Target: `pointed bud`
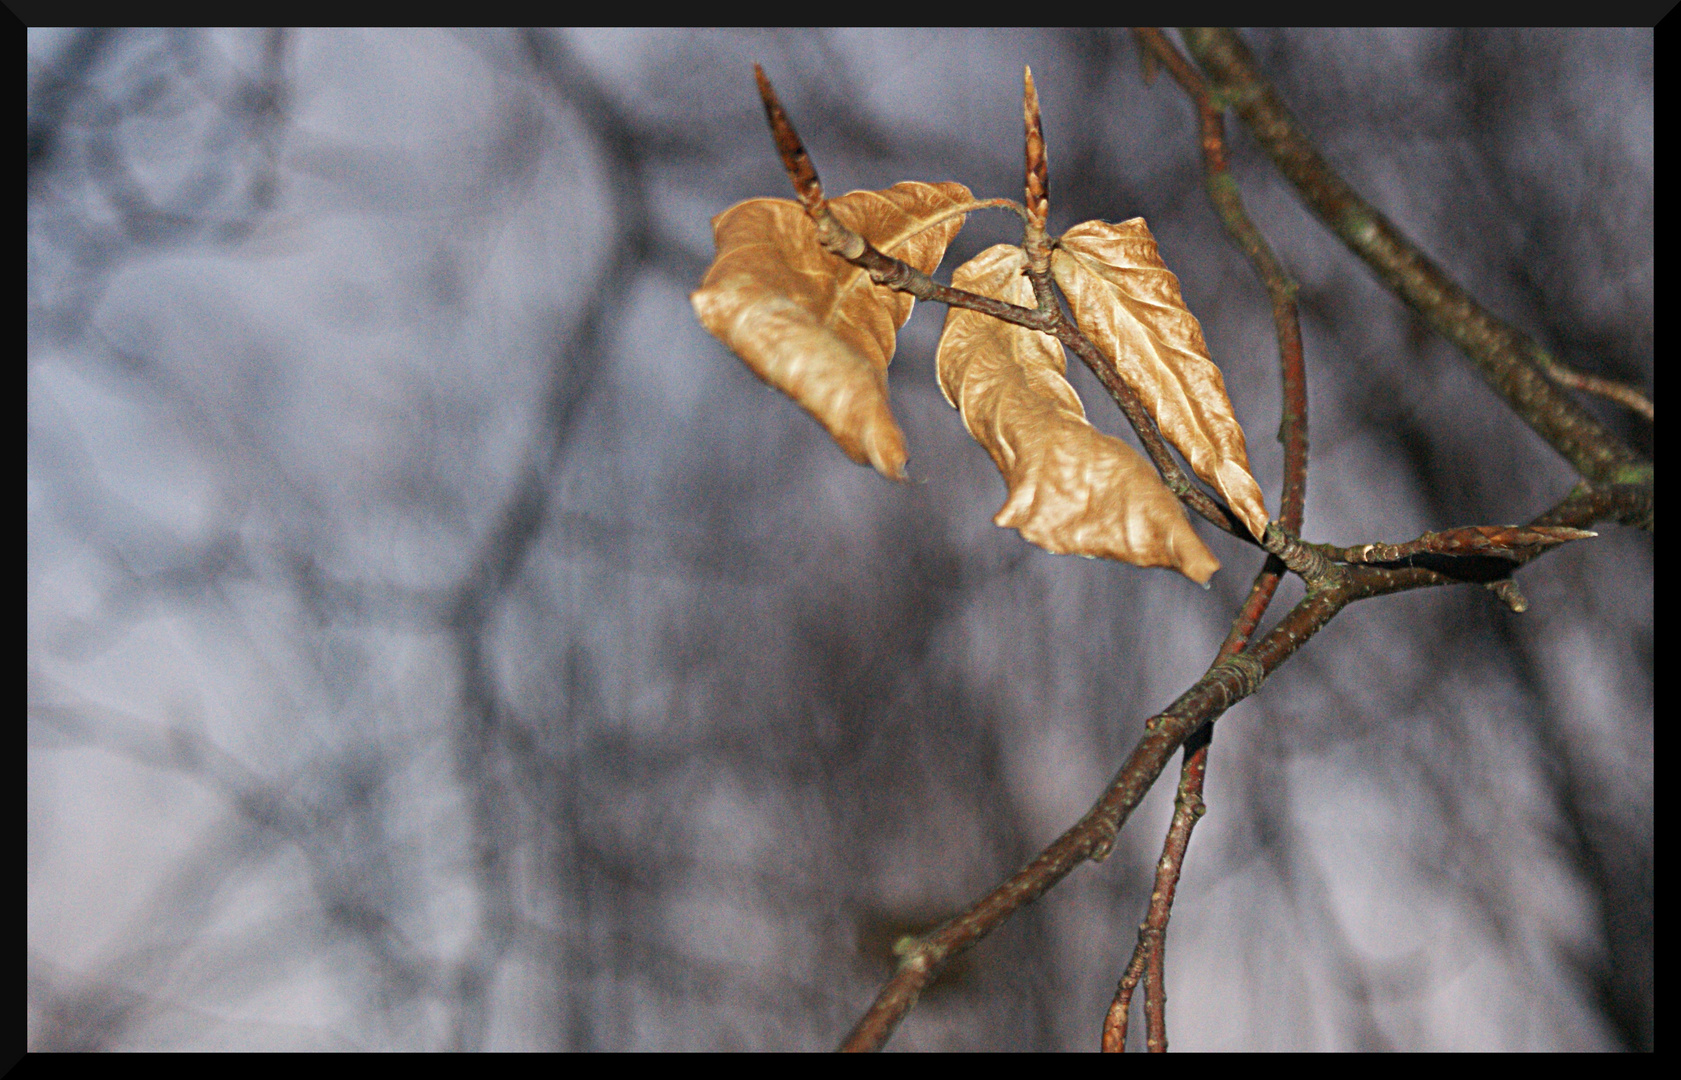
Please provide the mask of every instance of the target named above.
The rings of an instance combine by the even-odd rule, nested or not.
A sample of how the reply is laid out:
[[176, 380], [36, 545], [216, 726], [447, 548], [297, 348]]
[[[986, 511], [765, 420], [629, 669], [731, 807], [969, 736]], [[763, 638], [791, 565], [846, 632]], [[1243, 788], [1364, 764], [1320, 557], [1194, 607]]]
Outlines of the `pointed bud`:
[[1048, 220], [1048, 166], [1038, 98], [1030, 67], [1025, 69], [1024, 86], [1025, 158], [1025, 193], [1027, 210], [1042, 231]]
[[761, 66], [755, 63], [754, 68], [759, 90], [780, 156], [801, 202], [809, 212], [814, 212], [825, 203], [819, 178], [802, 143], [775, 94]]

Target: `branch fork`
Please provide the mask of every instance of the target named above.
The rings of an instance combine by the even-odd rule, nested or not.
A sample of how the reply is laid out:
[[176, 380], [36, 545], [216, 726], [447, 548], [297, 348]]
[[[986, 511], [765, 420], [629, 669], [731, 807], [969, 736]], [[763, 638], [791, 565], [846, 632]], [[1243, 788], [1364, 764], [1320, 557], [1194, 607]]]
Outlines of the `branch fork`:
[[[1555, 546], [1596, 535], [1582, 527], [1607, 517], [1650, 524], [1651, 466], [1631, 459], [1625, 447], [1563, 411], [1530, 418], [1591, 480], [1527, 526], [1475, 526], [1429, 533], [1403, 544], [1369, 543], [1344, 548], [1301, 541], [1307, 474], [1307, 394], [1295, 285], [1248, 218], [1226, 164], [1222, 114], [1229, 104], [1255, 126], [1276, 103], [1234, 36], [1186, 34], [1199, 58], [1219, 79], [1207, 80], [1156, 28], [1135, 30], [1149, 74], [1164, 68], [1197, 106], [1208, 193], [1235, 244], [1248, 255], [1272, 302], [1285, 400], [1279, 435], [1286, 457], [1280, 515], [1257, 536], [1231, 506], [1198, 487], [1176, 461], [1153, 415], [1083, 329], [1064, 315], [1051, 282], [1065, 283], [1052, 263], [1065, 257], [1048, 233], [1048, 163], [1038, 96], [1030, 68], [1024, 72], [1024, 203], [1000, 199], [964, 202], [938, 220], [981, 208], [1010, 207], [1023, 219], [1022, 268], [1037, 306], [1029, 307], [939, 283], [928, 273], [878, 250], [831, 213], [815, 168], [760, 66], [754, 65], [758, 85], [783, 165], [824, 250], [865, 271], [877, 285], [1052, 336], [1092, 369], [1133, 427], [1167, 489], [1211, 524], [1260, 547], [1268, 554], [1219, 654], [1200, 680], [1144, 726], [1144, 734], [1110, 785], [1082, 818], [1013, 876], [944, 925], [894, 944], [900, 965], [842, 1046], [850, 1050], [880, 1049], [946, 961], [979, 942], [1086, 860], [1102, 861], [1127, 819], [1179, 748], [1185, 748], [1174, 816], [1159, 861], [1149, 911], [1103, 1027], [1103, 1049], [1124, 1049], [1130, 998], [1144, 984], [1148, 1049], [1166, 1050], [1164, 958], [1167, 922], [1192, 830], [1206, 811], [1202, 791], [1214, 721], [1262, 687], [1268, 675], [1353, 601], [1417, 588], [1460, 583], [1480, 583], [1515, 612], [1528, 607], [1509, 571]], [[1308, 594], [1257, 640], [1256, 629], [1286, 571], [1302, 577]], [[1390, 225], [1374, 212], [1360, 215], [1364, 230], [1350, 244], [1368, 243]], [[1532, 357], [1555, 383], [1600, 391]], [[1287, 177], [1305, 183], [1281, 160]], [[1309, 166], [1329, 169], [1315, 156]]]

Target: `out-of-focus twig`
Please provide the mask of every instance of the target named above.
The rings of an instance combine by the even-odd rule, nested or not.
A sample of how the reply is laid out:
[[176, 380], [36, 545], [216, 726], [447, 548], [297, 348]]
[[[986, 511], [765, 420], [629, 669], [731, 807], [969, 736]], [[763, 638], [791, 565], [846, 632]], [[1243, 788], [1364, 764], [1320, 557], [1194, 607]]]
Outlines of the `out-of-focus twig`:
[[1589, 480], [1599, 484], [1649, 481], [1652, 466], [1585, 411], [1542, 371], [1534, 358], [1540, 349], [1529, 337], [1491, 314], [1414, 245], [1392, 222], [1361, 198], [1318, 152], [1255, 63], [1253, 55], [1232, 30], [1220, 28], [1182, 28], [1184, 40], [1221, 99], [1237, 111], [1259, 143], [1311, 210], [1395, 292], [1419, 313], [1431, 327], [1458, 345], [1471, 359], [1484, 380], [1505, 399], [1511, 408]]
[[1637, 413], [1649, 422], [1654, 420], [1653, 404], [1643, 393], [1629, 385], [1580, 372], [1560, 362], [1543, 350], [1536, 348], [1531, 351], [1530, 357], [1548, 378], [1562, 386], [1594, 394], [1615, 402]]

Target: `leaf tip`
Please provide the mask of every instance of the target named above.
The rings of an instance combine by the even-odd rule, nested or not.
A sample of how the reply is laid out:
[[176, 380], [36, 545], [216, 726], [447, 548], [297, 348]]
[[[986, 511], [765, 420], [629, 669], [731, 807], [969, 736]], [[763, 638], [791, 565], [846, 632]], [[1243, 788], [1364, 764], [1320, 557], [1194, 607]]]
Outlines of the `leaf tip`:
[[1182, 552], [1175, 549], [1173, 553], [1177, 560], [1174, 567], [1182, 574], [1206, 590], [1211, 588], [1211, 578], [1220, 568], [1220, 562], [1199, 542], [1193, 550]]
[[907, 456], [901, 431], [889, 416], [886, 423], [866, 435], [865, 454], [868, 464], [888, 480], [901, 483], [910, 483], [907, 467]]
[[[853, 410], [842, 410], [830, 415], [823, 415], [813, 412], [846, 454], [855, 462], [872, 468], [886, 479], [897, 482], [910, 482], [906, 467], [907, 457], [904, 436], [892, 414], [883, 389], [881, 396], [854, 405]], [[809, 412], [813, 403], [802, 402]]]
[[1256, 540], [1263, 540], [1269, 520], [1262, 492], [1244, 462], [1229, 459], [1219, 463], [1215, 470], [1216, 485], [1230, 502], [1231, 508]]

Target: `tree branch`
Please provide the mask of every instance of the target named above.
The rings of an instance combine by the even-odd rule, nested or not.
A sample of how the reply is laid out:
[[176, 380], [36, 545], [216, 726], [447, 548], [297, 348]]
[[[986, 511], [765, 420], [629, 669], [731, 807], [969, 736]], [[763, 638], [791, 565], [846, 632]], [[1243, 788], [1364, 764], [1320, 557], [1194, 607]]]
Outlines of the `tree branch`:
[[[1187, 747], [1174, 818], [1158, 867], [1157, 888], [1135, 952], [1104, 1026], [1105, 1049], [1124, 1047], [1127, 1007], [1133, 987], [1144, 977], [1151, 1049], [1166, 1049], [1163, 942], [1189, 836], [1203, 810], [1202, 791], [1210, 726], [1225, 710], [1258, 690], [1268, 676], [1350, 602], [1410, 589], [1460, 583], [1487, 585], [1515, 611], [1524, 608], [1510, 570], [1552, 546], [1590, 534], [1564, 527], [1483, 527], [1428, 534], [1409, 544], [1339, 548], [1300, 541], [1307, 459], [1305, 371], [1292, 282], [1248, 218], [1226, 170], [1221, 120], [1208, 87], [1159, 33], [1145, 30], [1139, 41], [1173, 75], [1198, 106], [1210, 196], [1233, 239], [1253, 261], [1273, 303], [1286, 401], [1279, 435], [1287, 451], [1283, 519], [1270, 523], [1260, 544], [1270, 555], [1210, 670], [1166, 710], [1146, 721], [1144, 734], [1108, 788], [1086, 814], [1023, 868], [965, 911], [899, 950], [902, 963], [842, 1045], [847, 1050], [880, 1049], [945, 963], [978, 943], [1085, 861], [1105, 858], [1123, 825], [1178, 749]], [[1137, 398], [1057, 305], [1046, 265], [1028, 265], [1037, 304], [1032, 310], [942, 285], [928, 275], [882, 253], [830, 214], [814, 169], [762, 71], [756, 68], [768, 116], [786, 167], [824, 249], [863, 269], [877, 284], [1053, 335], [1092, 369], [1128, 418], [1170, 489], [1213, 524], [1248, 539], [1248, 531], [1230, 510], [1189, 481]], [[1619, 443], [1596, 441], [1593, 430], [1563, 426], [1580, 436], [1574, 446], [1608, 474], [1630, 479], [1623, 487], [1582, 485], [1546, 516], [1549, 525], [1568, 526], [1597, 514], [1650, 515], [1650, 469]], [[1042, 249], [1049, 179], [1031, 74], [1025, 85], [1027, 240]], [[1249, 641], [1286, 567], [1303, 578], [1308, 593], [1260, 642]], [[1542, 415], [1558, 423], [1562, 414], [1543, 401]]]
[[1392, 222], [1362, 199], [1322, 157], [1259, 70], [1250, 51], [1230, 29], [1181, 28], [1186, 44], [1215, 86], [1216, 92], [1237, 111], [1261, 146], [1312, 211], [1394, 291], [1437, 331], [1464, 350], [1482, 377], [1522, 419], [1588, 479], [1597, 483], [1637, 483], [1650, 476], [1651, 466], [1565, 394], [1534, 363], [1541, 348], [1526, 335], [1489, 313], [1402, 234]]
[[[1100, 861], [1111, 849], [1121, 827], [1180, 747], [1238, 702], [1258, 691], [1265, 679], [1350, 603], [1414, 589], [1455, 584], [1509, 585], [1513, 561], [1476, 555], [1430, 555], [1391, 565], [1338, 565], [1314, 553], [1331, 570], [1258, 642], [1238, 654], [1223, 654], [1204, 675], [1166, 710], [1146, 721], [1144, 734], [1113, 781], [1089, 811], [1026, 866], [959, 915], [914, 942], [902, 952], [901, 965], [842, 1045], [843, 1050], [879, 1050], [945, 963], [990, 935], [1022, 907], [1044, 894], [1083, 861]], [[1580, 520], [1600, 505], [1592, 496], [1574, 491], [1563, 503], [1537, 518], [1570, 517]], [[1113, 1009], [1105, 1028], [1107, 1041], [1118, 1035]], [[1537, 546], [1530, 558], [1555, 545]], [[1237, 624], [1229, 642], [1241, 637]], [[1252, 602], [1263, 585], [1258, 579]], [[1189, 799], [1186, 812], [1196, 814]]]

